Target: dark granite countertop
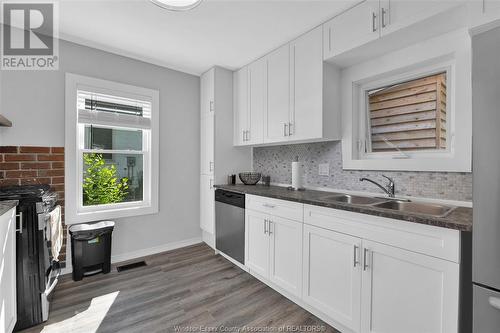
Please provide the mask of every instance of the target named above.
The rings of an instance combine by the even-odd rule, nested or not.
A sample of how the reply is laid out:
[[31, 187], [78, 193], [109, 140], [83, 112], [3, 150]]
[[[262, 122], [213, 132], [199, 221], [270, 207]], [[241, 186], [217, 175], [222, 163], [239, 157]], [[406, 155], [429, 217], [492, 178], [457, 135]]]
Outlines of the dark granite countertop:
[[18, 201], [16, 200], [7, 200], [5, 201], [0, 201], [0, 215], [2, 215], [4, 214], [12, 208], [18, 205]]
[[214, 187], [236, 192], [261, 196], [325, 207], [389, 218], [429, 225], [464, 231], [472, 231], [472, 208], [459, 207], [450, 212], [446, 217], [435, 217], [427, 215], [404, 212], [391, 210], [365, 205], [358, 205], [331, 201], [323, 198], [339, 192], [331, 192], [311, 190], [299, 191], [293, 191], [289, 190], [285, 187], [256, 185], [248, 185], [239, 184], [235, 185], [217, 185]]

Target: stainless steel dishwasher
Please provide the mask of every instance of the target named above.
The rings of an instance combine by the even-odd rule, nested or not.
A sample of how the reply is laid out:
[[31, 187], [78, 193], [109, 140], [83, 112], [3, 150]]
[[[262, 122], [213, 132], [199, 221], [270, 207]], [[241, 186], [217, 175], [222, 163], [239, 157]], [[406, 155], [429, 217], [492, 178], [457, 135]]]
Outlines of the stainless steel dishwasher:
[[244, 265], [245, 233], [245, 194], [218, 189], [215, 192], [216, 248], [216, 249]]

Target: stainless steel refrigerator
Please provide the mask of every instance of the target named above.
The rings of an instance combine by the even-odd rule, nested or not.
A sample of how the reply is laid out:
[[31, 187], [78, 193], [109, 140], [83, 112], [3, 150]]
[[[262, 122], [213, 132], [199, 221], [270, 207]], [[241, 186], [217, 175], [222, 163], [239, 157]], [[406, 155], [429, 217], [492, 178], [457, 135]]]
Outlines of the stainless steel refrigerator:
[[473, 112], [473, 250], [473, 323], [474, 333], [500, 333], [500, 27], [475, 36], [472, 40], [473, 50], [472, 84]]

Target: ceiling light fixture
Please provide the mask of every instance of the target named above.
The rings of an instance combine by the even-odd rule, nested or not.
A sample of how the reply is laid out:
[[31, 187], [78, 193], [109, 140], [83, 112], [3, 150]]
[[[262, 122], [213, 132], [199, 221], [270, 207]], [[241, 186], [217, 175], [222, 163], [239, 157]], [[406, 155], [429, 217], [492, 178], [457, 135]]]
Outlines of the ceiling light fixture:
[[175, 11], [185, 11], [190, 10], [198, 6], [203, 0], [150, 0], [151, 2], [160, 7], [168, 10]]

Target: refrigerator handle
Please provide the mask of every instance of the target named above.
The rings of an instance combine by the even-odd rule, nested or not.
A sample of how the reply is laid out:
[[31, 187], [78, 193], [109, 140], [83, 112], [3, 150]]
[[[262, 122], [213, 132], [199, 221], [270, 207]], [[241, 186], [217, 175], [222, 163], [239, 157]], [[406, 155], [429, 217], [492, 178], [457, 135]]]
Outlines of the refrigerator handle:
[[490, 305], [495, 308], [499, 310], [500, 310], [500, 298], [494, 297], [489, 297], [489, 299], [488, 300]]

